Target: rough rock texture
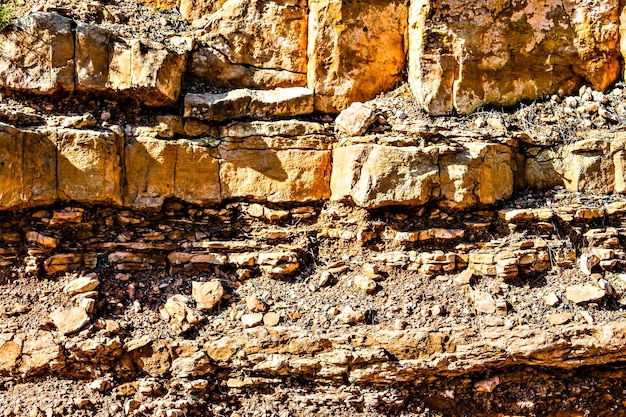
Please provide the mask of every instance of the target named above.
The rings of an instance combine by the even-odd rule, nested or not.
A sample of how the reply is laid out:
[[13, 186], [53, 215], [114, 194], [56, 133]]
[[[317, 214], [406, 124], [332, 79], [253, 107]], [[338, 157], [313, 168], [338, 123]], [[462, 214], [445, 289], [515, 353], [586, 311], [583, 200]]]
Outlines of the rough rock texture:
[[256, 0], [227, 0], [218, 8], [213, 5], [197, 4], [189, 17], [202, 15], [204, 6], [207, 12], [212, 9], [213, 13], [204, 17], [206, 21], [199, 39], [205, 46], [193, 55], [191, 67], [192, 74], [199, 78], [208, 80], [215, 85], [233, 87], [247, 87], [261, 89], [280, 87], [301, 86], [306, 85], [306, 75], [307, 3], [302, 0], [282, 0], [278, 1]]
[[585, 82], [602, 91], [615, 81], [619, 72], [619, 0], [600, 2], [586, 0], [545, 2], [529, 0], [511, 3], [498, 0], [486, 0], [470, 4], [453, 0], [422, 0], [411, 2], [409, 16], [409, 79], [414, 93], [424, 108], [432, 114], [446, 114], [456, 111], [465, 115], [484, 105], [512, 105], [522, 100], [531, 100], [560, 90], [569, 93]]
[[139, 137], [133, 142], [127, 145], [125, 151], [126, 159], [125, 166], [127, 174], [127, 203], [134, 207], [160, 207], [166, 198], [175, 197], [188, 202], [198, 204], [212, 204], [220, 201], [219, 163], [211, 149], [198, 142], [187, 140], [170, 141], [148, 137]]
[[315, 109], [322, 112], [337, 113], [353, 102], [362, 102], [371, 99], [379, 93], [389, 90], [401, 80], [405, 64], [405, 43], [404, 38], [407, 21], [407, 7], [405, 2], [393, 0], [378, 0], [365, 2], [332, 0], [316, 0], [310, 2], [308, 50], [308, 87], [315, 92]]
[[70, 91], [74, 89], [75, 78], [74, 45], [74, 36], [72, 32], [72, 20], [54, 13], [35, 13], [16, 20], [13, 29], [0, 33], [0, 45], [2, 52], [0, 59], [0, 85], [11, 89], [29, 91], [35, 93], [54, 93], [61, 90]]
[[244, 89], [232, 90], [226, 93], [216, 94], [189, 94], [185, 96], [184, 103], [185, 108], [184, 117], [195, 118], [207, 121], [223, 121], [250, 117], [260, 119], [283, 118], [309, 114], [313, 112], [313, 93], [305, 87], [294, 87], [292, 88], [277, 88], [273, 90], [254, 90]]
[[144, 41], [122, 39], [111, 32], [96, 25], [79, 23], [76, 29], [76, 88], [80, 91], [90, 91], [118, 93], [123, 97], [132, 97], [149, 106], [160, 106], [172, 104], [178, 99], [181, 88], [181, 79], [186, 63], [186, 54], [169, 51], [163, 45]]
[[117, 205], [122, 205], [122, 160], [120, 153], [122, 138], [112, 132], [107, 132], [71, 130], [58, 130], [53, 136], [58, 150], [56, 167], [58, 197], [62, 200], [68, 200], [105, 203]]
[[443, 207], [461, 209], [469, 207], [478, 203], [489, 204], [510, 196], [513, 191], [513, 176], [516, 169], [514, 155], [510, 148], [502, 145], [483, 143], [469, 143], [466, 148], [454, 148], [433, 146], [421, 149], [414, 147], [395, 147], [376, 145], [355, 145], [336, 149], [333, 153], [333, 169], [331, 181], [332, 199], [339, 200], [349, 197], [359, 206], [371, 208], [389, 205], [422, 205], [435, 200]]

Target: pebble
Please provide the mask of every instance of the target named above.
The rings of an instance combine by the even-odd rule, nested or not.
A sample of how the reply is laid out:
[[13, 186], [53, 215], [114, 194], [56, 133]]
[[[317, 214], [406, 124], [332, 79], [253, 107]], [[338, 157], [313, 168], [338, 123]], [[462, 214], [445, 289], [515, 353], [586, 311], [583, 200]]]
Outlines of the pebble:
[[376, 282], [368, 276], [364, 275], [358, 275], [354, 277], [354, 285], [361, 290], [367, 293], [371, 293], [375, 291], [377, 286]]
[[280, 316], [278, 313], [272, 312], [267, 312], [263, 317], [263, 322], [266, 327], [272, 327], [277, 325], [280, 321]]
[[557, 312], [552, 314], [548, 317], [548, 321], [553, 325], [562, 325], [567, 323], [572, 320], [572, 316], [570, 313], [564, 312]]
[[219, 304], [224, 296], [225, 292], [220, 280], [215, 279], [207, 282], [202, 282], [192, 281], [192, 298], [196, 303], [196, 307], [201, 311], [209, 311]]
[[70, 295], [75, 295], [77, 294], [91, 291], [95, 289], [99, 286], [100, 282], [96, 274], [92, 273], [86, 275], [82, 277], [77, 278], [70, 281], [65, 285], [63, 291]]
[[340, 321], [346, 324], [355, 324], [361, 322], [365, 320], [365, 314], [359, 311], [355, 311], [351, 306], [348, 305], [343, 307], [340, 314], [337, 317]]
[[573, 109], [577, 108], [578, 106], [578, 101], [575, 97], [571, 96], [569, 96], [565, 98], [565, 104], [569, 107]]
[[557, 295], [553, 292], [552, 292], [547, 295], [543, 297], [543, 299], [547, 306], [552, 307], [554, 307], [559, 304], [560, 301]]
[[468, 285], [475, 281], [476, 275], [474, 271], [469, 268], [467, 268], [464, 270], [456, 276], [453, 280], [454, 283], [459, 286]]
[[265, 316], [261, 313], [247, 313], [249, 314], [244, 314], [241, 318], [242, 323], [243, 323], [245, 328], [249, 328], [258, 326], [259, 325], [263, 322], [263, 317]]
[[91, 391], [98, 392], [103, 392], [108, 390], [111, 388], [111, 384], [109, 381], [99, 378], [90, 383], [88, 387]]
[[589, 312], [585, 311], [581, 311], [580, 314], [583, 319], [587, 324], [592, 325], [593, 325], [594, 321], [593, 317]]
[[481, 291], [473, 291], [472, 295], [474, 302], [474, 306], [477, 312], [487, 314], [492, 314], [496, 312], [497, 307], [496, 302], [493, 296], [487, 292]]
[[246, 307], [249, 312], [256, 313], [263, 313], [267, 311], [267, 305], [256, 296], [252, 295], [251, 295], [246, 298]]

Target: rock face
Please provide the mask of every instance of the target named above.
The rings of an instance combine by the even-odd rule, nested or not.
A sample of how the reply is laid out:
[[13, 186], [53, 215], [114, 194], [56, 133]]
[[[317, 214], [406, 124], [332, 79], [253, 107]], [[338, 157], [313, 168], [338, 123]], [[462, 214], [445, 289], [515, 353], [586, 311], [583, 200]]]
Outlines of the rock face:
[[89, 24], [79, 23], [76, 30], [76, 89], [83, 91], [112, 92], [134, 98], [149, 106], [159, 106], [173, 104], [179, 97], [181, 86], [181, 77], [185, 69], [186, 54], [169, 51], [163, 45], [139, 40], [125, 40], [98, 26]]
[[3, 52], [0, 58], [0, 84], [8, 88], [36, 93], [52, 93], [77, 90], [94, 93], [119, 93], [123, 96], [134, 98], [149, 106], [159, 106], [173, 104], [180, 94], [181, 79], [186, 63], [186, 54], [170, 51], [160, 44], [123, 39], [105, 29], [95, 25], [79, 23], [74, 33], [71, 20], [54, 13], [36, 13], [19, 19], [15, 22], [14, 29], [0, 35], [0, 45]]
[[188, 11], [184, 6], [180, 11], [189, 18], [199, 17], [208, 12], [214, 12], [205, 17], [206, 23], [203, 32], [199, 39], [205, 46], [192, 55], [191, 73], [199, 78], [209, 80], [216, 85], [231, 87], [246, 87], [262, 89], [279, 87], [302, 86], [306, 85], [306, 76], [307, 2], [302, 0], [229, 0], [222, 3], [219, 8], [214, 5], [198, 2]]
[[390, 90], [401, 79], [405, 63], [405, 45], [404, 38], [407, 21], [407, 8], [405, 2], [398, 0], [377, 0], [364, 2], [333, 0], [314, 0], [309, 2], [308, 79], [308, 87], [315, 92], [315, 109], [323, 112], [336, 113], [344, 109], [353, 102], [369, 100], [382, 92]]
[[149, 137], [141, 137], [126, 146], [127, 195], [126, 200], [132, 207], [160, 207], [166, 198], [175, 197], [188, 202], [198, 204], [210, 204], [220, 201], [219, 163], [212, 155], [212, 150], [198, 142], [187, 140], [168, 141]]
[[36, 13], [17, 19], [14, 24], [14, 29], [0, 34], [0, 45], [2, 52], [0, 59], [0, 84], [11, 89], [27, 91], [35, 93], [54, 93], [62, 90], [71, 92], [74, 88], [74, 37], [72, 31], [72, 20], [61, 16], [55, 13]]
[[487, 104], [512, 105], [521, 100], [530, 100], [561, 90], [568, 93], [585, 82], [602, 91], [615, 80], [619, 72], [619, 0], [600, 2], [588, 0], [566, 1], [559, 0], [547, 2], [528, 0], [513, 3], [496, 0], [488, 0], [469, 4], [455, 0], [420, 0], [411, 2], [409, 17], [409, 78], [414, 94], [425, 109], [432, 114], [441, 115], [455, 111], [465, 114]]
[[51, 136], [55, 139], [58, 150], [57, 167], [58, 194], [60, 199], [67, 200], [108, 203], [118, 205], [122, 205], [122, 172], [121, 168], [122, 162], [119, 152], [122, 138], [111, 132], [86, 131], [74, 130], [60, 130]]
[[478, 204], [489, 204], [508, 197], [512, 194], [514, 174], [516, 168], [514, 155], [510, 148], [499, 144], [479, 143], [470, 143], [467, 148], [451, 150], [432, 146], [427, 148], [407, 147], [402, 148], [377, 145], [357, 145], [339, 148], [333, 151], [333, 168], [331, 180], [332, 199], [339, 200], [349, 197], [359, 206], [369, 208], [379, 207], [387, 205], [422, 205], [435, 200], [444, 208], [463, 209]]

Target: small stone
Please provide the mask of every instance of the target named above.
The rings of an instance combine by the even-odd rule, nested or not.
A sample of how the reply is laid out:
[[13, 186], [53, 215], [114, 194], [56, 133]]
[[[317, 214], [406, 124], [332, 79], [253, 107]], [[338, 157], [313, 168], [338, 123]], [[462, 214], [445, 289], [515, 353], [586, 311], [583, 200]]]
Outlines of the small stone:
[[474, 271], [468, 268], [467, 268], [457, 275], [453, 280], [454, 283], [459, 286], [468, 285], [472, 284], [475, 281], [476, 275]]
[[474, 124], [475, 128], [479, 129], [484, 127], [486, 126], [486, 122], [484, 118], [479, 116], [474, 120]]
[[593, 254], [583, 254], [580, 258], [580, 267], [583, 273], [587, 275], [591, 275], [594, 267], [600, 263], [599, 257]]
[[377, 286], [376, 282], [372, 279], [367, 276], [363, 275], [358, 275], [354, 277], [354, 281], [355, 286], [361, 290], [367, 292], [365, 293], [370, 293], [374, 292]]
[[280, 319], [280, 315], [278, 313], [272, 312], [267, 312], [263, 317], [263, 322], [266, 327], [271, 327], [275, 326], [279, 323]]
[[569, 313], [565, 312], [555, 312], [548, 317], [548, 321], [553, 325], [560, 325], [565, 324], [570, 321], [571, 321], [572, 317], [573, 316]]
[[73, 280], [69, 281], [64, 287], [63, 291], [70, 295], [75, 295], [81, 293], [88, 292], [94, 290], [99, 286], [100, 282], [95, 272]]
[[547, 295], [543, 297], [543, 299], [547, 306], [552, 307], [554, 307], [559, 304], [560, 301], [557, 295], [553, 292], [552, 292]]
[[507, 129], [506, 128], [502, 120], [498, 117], [492, 117], [487, 119], [487, 123], [489, 127], [495, 130], [501, 131], [505, 131]]
[[125, 402], [124, 407], [124, 411], [126, 415], [129, 415], [134, 411], [140, 407], [141, 403], [141, 402], [135, 399], [130, 399]]
[[111, 384], [109, 381], [99, 378], [90, 383], [88, 387], [91, 391], [96, 392], [103, 392], [108, 390], [111, 388]]
[[202, 282], [192, 281], [192, 298], [196, 303], [196, 307], [201, 311], [209, 311], [219, 304], [224, 296], [225, 292], [220, 280], [215, 279], [207, 282]]
[[610, 296], [612, 296], [616, 294], [615, 290], [611, 284], [610, 284], [606, 279], [602, 278], [598, 280], [598, 286], [604, 290], [605, 290], [606, 294]]
[[376, 119], [376, 115], [374, 111], [363, 104], [363, 103], [357, 102], [353, 103], [339, 114], [335, 121], [336, 128], [350, 136], [358, 136], [363, 135]]
[[575, 285], [567, 287], [566, 292], [566, 298], [570, 301], [578, 305], [581, 305], [594, 302], [598, 302], [604, 298], [606, 294], [606, 291], [598, 287], [587, 284], [582, 285]]
[[592, 325], [593, 325], [594, 321], [593, 317], [589, 312], [585, 311], [581, 311], [580, 314], [583, 319], [587, 324]]
[[498, 376], [496, 376], [491, 378], [483, 380], [480, 381], [475, 384], [475, 389], [480, 392], [490, 393], [500, 384], [500, 380]]
[[180, 335], [190, 330], [202, 321], [202, 317], [198, 312], [187, 305], [189, 299], [185, 296], [181, 294], [176, 294], [169, 298], [160, 310], [161, 315], [165, 322], [167, 321], [171, 331], [176, 335]]
[[318, 285], [321, 287], [323, 287], [329, 284], [331, 280], [332, 276], [332, 274], [331, 273], [327, 271], [323, 271], [320, 276], [319, 280], [318, 281]]
[[353, 310], [351, 306], [348, 305], [343, 308], [341, 312], [337, 317], [340, 321], [346, 324], [355, 324], [361, 322], [365, 320], [365, 314], [359, 311]]
[[75, 307], [68, 310], [56, 311], [51, 313], [50, 317], [54, 324], [60, 332], [66, 335], [74, 333], [78, 331], [87, 324], [88, 324], [90, 320], [85, 309], [82, 307]]
[[364, 264], [362, 268], [363, 274], [372, 279], [378, 279], [380, 275], [379, 276], [380, 271], [377, 265], [376, 265], [368, 263]]
[[253, 295], [246, 297], [246, 307], [249, 312], [256, 313], [263, 313], [267, 311], [267, 305], [257, 297]]
[[91, 313], [94, 311], [95, 305], [95, 299], [91, 298], [81, 298], [79, 302], [79, 306], [83, 308], [84, 308], [87, 313]]
[[170, 368], [170, 372], [173, 377], [182, 378], [186, 378], [202, 376], [212, 371], [212, 367], [208, 355], [203, 351], [197, 351], [192, 356], [184, 357], [180, 357], [174, 360]]
[[108, 121], [111, 117], [111, 113], [105, 110], [101, 112], [100, 119], [103, 121]]
[[263, 317], [264, 317], [263, 313], [247, 313], [249, 314], [244, 314], [241, 318], [242, 323], [243, 323], [245, 328], [249, 328], [258, 326], [259, 325], [263, 322]]
[[474, 302], [474, 306], [477, 312], [487, 314], [492, 314], [496, 312], [497, 308], [496, 302], [492, 295], [486, 292], [482, 291], [473, 291], [472, 295]]
[[569, 96], [565, 98], [565, 104], [569, 107], [573, 109], [577, 108], [578, 106], [578, 101], [575, 97]]

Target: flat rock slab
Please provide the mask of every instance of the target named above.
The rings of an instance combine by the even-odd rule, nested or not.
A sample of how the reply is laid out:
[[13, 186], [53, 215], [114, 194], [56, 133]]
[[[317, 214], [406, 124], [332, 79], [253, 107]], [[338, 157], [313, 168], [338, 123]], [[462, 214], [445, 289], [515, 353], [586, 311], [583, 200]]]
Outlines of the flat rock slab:
[[193, 118], [210, 121], [223, 121], [233, 119], [245, 118], [266, 119], [286, 117], [309, 114], [313, 112], [313, 92], [305, 87], [295, 87], [293, 88], [279, 88], [272, 90], [262, 90], [240, 89], [230, 91], [226, 93], [214, 94], [209, 93], [201, 94], [189, 94], [184, 97], [184, 117]]

